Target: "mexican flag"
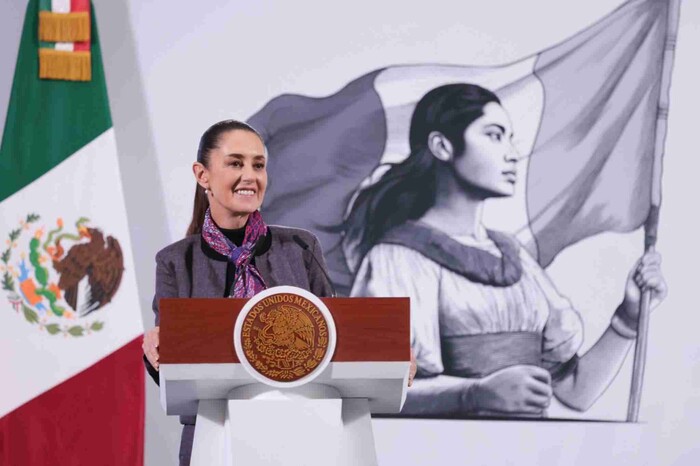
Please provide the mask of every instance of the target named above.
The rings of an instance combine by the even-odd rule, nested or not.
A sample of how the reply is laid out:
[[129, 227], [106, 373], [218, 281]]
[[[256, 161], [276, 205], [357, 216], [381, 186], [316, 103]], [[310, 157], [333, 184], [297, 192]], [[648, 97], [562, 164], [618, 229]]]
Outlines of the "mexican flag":
[[0, 152], [0, 373], [10, 376], [0, 396], [0, 464], [12, 465], [79, 464], [139, 465], [143, 463], [144, 413], [144, 379], [140, 343], [143, 332], [115, 138], [110, 113], [95, 16], [88, 1], [30, 1], [27, 9]]
[[269, 155], [268, 171], [271, 179], [281, 178], [286, 181], [269, 185], [263, 208], [267, 222], [303, 227], [314, 231], [321, 240], [332, 278], [341, 292], [348, 292], [361, 257], [346, 257], [339, 228], [358, 191], [378, 181], [390, 166], [408, 158], [411, 117], [418, 101], [430, 90], [451, 83], [472, 83], [496, 92], [511, 119], [515, 135], [514, 142], [523, 158], [518, 168], [518, 183], [514, 197], [487, 201], [483, 219], [488, 227], [514, 234], [542, 266], [548, 266], [563, 249], [586, 238], [606, 231], [627, 232], [640, 228], [659, 208], [660, 156], [666, 132], [658, 120], [667, 116], [668, 88], [661, 84], [670, 72], [665, 56], [673, 52], [678, 0], [631, 0], [573, 37], [512, 63], [486, 67], [463, 64], [423, 64], [391, 66], [364, 74], [333, 95], [320, 97], [286, 94], [273, 99], [247, 121], [265, 137]]

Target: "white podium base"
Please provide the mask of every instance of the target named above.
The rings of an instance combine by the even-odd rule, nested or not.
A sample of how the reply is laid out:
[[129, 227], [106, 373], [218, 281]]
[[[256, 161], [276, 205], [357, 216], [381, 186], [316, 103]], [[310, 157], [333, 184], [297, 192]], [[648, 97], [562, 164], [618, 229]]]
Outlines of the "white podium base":
[[319, 465], [358, 466], [377, 466], [377, 462], [368, 399], [341, 399], [338, 391], [331, 387], [319, 384], [308, 384], [295, 389], [280, 390], [260, 384], [238, 387], [230, 393], [228, 400], [200, 400], [197, 417], [191, 463], [192, 466], [274, 465], [313, 466]]

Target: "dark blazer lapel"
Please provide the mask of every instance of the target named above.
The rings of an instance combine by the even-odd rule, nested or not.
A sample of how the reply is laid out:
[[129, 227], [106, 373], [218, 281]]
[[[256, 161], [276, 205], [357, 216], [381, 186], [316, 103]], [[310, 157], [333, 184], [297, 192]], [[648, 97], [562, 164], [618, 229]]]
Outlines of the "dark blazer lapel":
[[[276, 234], [272, 234], [269, 249], [262, 254], [255, 256], [255, 266], [262, 276], [267, 288], [283, 285], [288, 285], [300, 287], [308, 289], [308, 282], [301, 282], [307, 276], [305, 268], [295, 270], [292, 266], [290, 258], [297, 254], [303, 267], [303, 261], [301, 258], [301, 250], [297, 244], [290, 241], [292, 249], [286, 249], [281, 242], [281, 238]], [[271, 262], [270, 258], [275, 258]]]
[[221, 260], [213, 260], [205, 255], [200, 244], [194, 245], [192, 272], [192, 290], [191, 297], [201, 297], [205, 298], [218, 297], [224, 297], [226, 286], [226, 279], [227, 261], [222, 256]]
[[263, 254], [255, 257], [255, 266], [259, 272], [262, 277], [267, 288], [274, 286], [276, 286], [276, 281], [272, 273], [271, 265], [267, 254]]

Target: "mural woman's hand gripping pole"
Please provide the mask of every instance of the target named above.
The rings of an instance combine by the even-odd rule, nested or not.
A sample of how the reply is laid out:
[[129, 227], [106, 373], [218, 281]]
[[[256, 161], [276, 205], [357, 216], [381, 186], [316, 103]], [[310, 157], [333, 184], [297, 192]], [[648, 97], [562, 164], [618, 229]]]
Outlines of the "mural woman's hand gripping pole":
[[[638, 403], [644, 364], [644, 355], [639, 353], [644, 351], [646, 343], [645, 319], [648, 319], [649, 310], [659, 304], [667, 295], [667, 287], [661, 271], [661, 256], [652, 249], [647, 249], [647, 253], [635, 263], [626, 280], [624, 297], [614, 314], [609, 327], [593, 346], [579, 358], [574, 371], [554, 383], [557, 398], [567, 406], [580, 411], [586, 411], [605, 391], [619, 371], [630, 348], [633, 340], [637, 339], [633, 375], [632, 394], [630, 398], [630, 406], [635, 399]], [[645, 309], [640, 309], [646, 298], [647, 302]]]
[[667, 295], [667, 286], [660, 269], [661, 257], [651, 246], [647, 252], [637, 263], [630, 273], [627, 281], [624, 301], [616, 313], [616, 317], [630, 330], [631, 334], [637, 336], [632, 381], [627, 420], [629, 422], [637, 422], [638, 416], [646, 355], [647, 337], [650, 311], [657, 306]]
[[627, 324], [630, 324], [631, 328], [636, 328], [636, 324], [642, 316], [641, 310], [641, 306], [644, 302], [644, 296], [648, 291], [648, 296], [650, 309], [656, 308], [667, 295], [667, 286], [661, 271], [661, 255], [657, 252], [651, 249], [640, 258], [630, 272], [627, 279], [625, 291], [625, 296], [621, 306], [615, 313]]

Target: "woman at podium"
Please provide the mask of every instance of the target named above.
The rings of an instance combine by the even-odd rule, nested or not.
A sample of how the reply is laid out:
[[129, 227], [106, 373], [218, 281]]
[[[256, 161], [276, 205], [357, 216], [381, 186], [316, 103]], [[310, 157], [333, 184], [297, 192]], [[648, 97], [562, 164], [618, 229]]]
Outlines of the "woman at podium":
[[[259, 209], [263, 202], [268, 181], [266, 167], [268, 155], [262, 138], [250, 125], [234, 120], [226, 120], [215, 124], [205, 131], [201, 138], [196, 160], [192, 167], [196, 183], [192, 219], [185, 238], [162, 249], [156, 256], [156, 289], [153, 304], [156, 327], [145, 334], [143, 343], [144, 359], [150, 374], [158, 384], [159, 302], [161, 298], [227, 297], [248, 298], [268, 287], [286, 285], [300, 287], [322, 297], [331, 295], [332, 287], [326, 278], [325, 263], [319, 242], [312, 233], [301, 229], [267, 225]], [[180, 450], [180, 464], [189, 464], [194, 434], [195, 416], [181, 416], [183, 427]]]

